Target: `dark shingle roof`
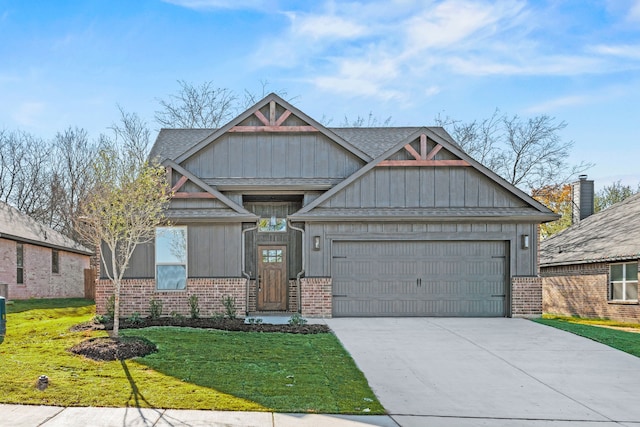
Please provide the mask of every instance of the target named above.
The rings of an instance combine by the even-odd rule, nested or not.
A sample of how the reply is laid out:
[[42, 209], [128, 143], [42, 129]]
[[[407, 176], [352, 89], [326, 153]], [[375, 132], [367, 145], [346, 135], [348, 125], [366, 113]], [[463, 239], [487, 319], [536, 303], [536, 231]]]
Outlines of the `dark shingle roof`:
[[158, 135], [149, 155], [150, 159], [157, 159], [161, 162], [166, 159], [174, 159], [191, 147], [216, 131], [216, 129], [161, 129]]
[[69, 238], [51, 228], [39, 223], [34, 219], [22, 213], [15, 208], [5, 203], [0, 202], [0, 238], [4, 238], [12, 240], [84, 254], [88, 255], [92, 253], [90, 250]]
[[[373, 158], [377, 157], [396, 144], [421, 128], [422, 127], [387, 127], [363, 128], [327, 128], [332, 132]], [[216, 131], [216, 129], [161, 129], [153, 146], [150, 153], [150, 158], [156, 158], [160, 161], [167, 159], [173, 160], [198, 143]], [[439, 136], [458, 146], [442, 127], [428, 127]]]
[[376, 158], [387, 150], [419, 129], [419, 127], [402, 127], [396, 128], [386, 127], [384, 128], [330, 128], [328, 129], [341, 137], [372, 157]]
[[577, 224], [552, 236], [541, 243], [541, 253], [540, 260], [541, 266], [563, 265], [631, 259], [640, 259], [640, 194], [637, 194], [581, 221]]

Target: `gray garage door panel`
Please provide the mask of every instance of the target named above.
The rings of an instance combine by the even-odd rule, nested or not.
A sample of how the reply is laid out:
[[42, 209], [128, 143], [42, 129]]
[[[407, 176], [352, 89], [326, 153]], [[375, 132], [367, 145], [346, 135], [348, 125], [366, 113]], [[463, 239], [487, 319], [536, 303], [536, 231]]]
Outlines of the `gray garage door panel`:
[[479, 242], [475, 241], [377, 241], [373, 242], [353, 241], [334, 241], [332, 248], [333, 305], [333, 316], [493, 316], [498, 317], [506, 315], [506, 242], [498, 241]]

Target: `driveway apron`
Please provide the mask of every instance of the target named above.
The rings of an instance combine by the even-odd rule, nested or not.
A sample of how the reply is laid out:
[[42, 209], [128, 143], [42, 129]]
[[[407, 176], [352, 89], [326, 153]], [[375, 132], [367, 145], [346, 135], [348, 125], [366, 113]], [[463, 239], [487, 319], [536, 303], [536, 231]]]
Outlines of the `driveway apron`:
[[439, 417], [443, 420], [459, 421], [465, 419], [473, 425], [473, 419], [513, 420], [520, 422], [580, 422], [589, 423], [640, 422], [640, 406], [637, 399], [640, 380], [640, 359], [581, 337], [523, 319], [491, 318], [338, 318], [326, 320], [367, 378], [374, 391], [390, 415]]

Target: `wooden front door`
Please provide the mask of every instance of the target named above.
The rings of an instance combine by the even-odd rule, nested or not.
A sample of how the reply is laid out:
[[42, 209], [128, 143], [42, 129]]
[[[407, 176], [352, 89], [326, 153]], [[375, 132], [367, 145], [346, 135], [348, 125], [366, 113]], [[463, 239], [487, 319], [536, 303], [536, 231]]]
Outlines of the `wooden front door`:
[[287, 265], [286, 246], [280, 245], [259, 245], [258, 250], [258, 287], [257, 310], [264, 310], [283, 311], [287, 309]]

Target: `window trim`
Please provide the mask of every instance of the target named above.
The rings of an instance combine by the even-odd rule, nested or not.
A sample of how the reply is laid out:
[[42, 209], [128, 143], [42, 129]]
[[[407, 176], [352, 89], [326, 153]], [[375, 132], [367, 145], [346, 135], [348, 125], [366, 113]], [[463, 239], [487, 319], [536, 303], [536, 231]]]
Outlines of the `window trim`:
[[24, 285], [24, 247], [23, 243], [16, 243], [16, 284], [20, 285]]
[[[621, 303], [637, 303], [640, 301], [636, 295], [636, 299], [626, 299], [627, 284], [635, 284], [636, 288], [636, 294], [638, 294], [638, 261], [627, 262], [613, 263], [609, 264], [608, 279], [609, 292], [608, 293], [608, 301], [612, 302]], [[622, 265], [622, 280], [618, 280], [614, 281], [611, 277], [611, 268], [616, 265]], [[622, 284], [622, 299], [613, 299], [613, 284]], [[627, 265], [633, 264], [636, 271], [636, 280], [627, 280]]]
[[[154, 268], [155, 290], [163, 292], [182, 292], [187, 290], [188, 272], [188, 230], [187, 226], [163, 226], [161, 227], [156, 227], [154, 245]], [[158, 262], [157, 240], [158, 236], [158, 231], [162, 229], [169, 230], [179, 229], [184, 230], [184, 248], [185, 252], [184, 259], [184, 263], [168, 262]], [[176, 288], [162, 289], [158, 287], [158, 266], [184, 266], [185, 276], [184, 275], [185, 283], [184, 288]]]

